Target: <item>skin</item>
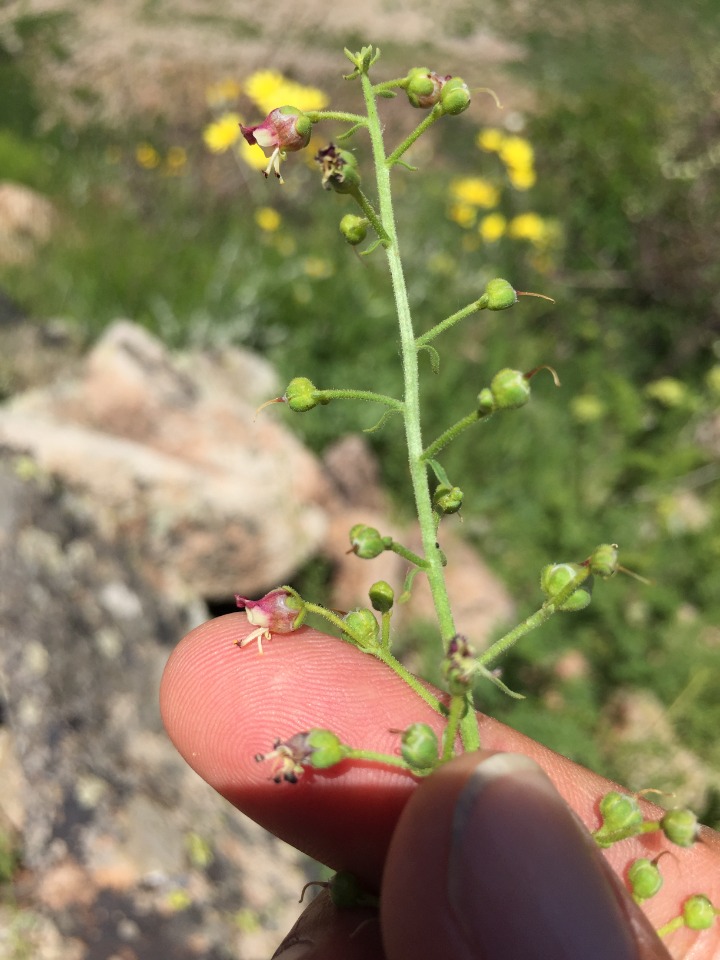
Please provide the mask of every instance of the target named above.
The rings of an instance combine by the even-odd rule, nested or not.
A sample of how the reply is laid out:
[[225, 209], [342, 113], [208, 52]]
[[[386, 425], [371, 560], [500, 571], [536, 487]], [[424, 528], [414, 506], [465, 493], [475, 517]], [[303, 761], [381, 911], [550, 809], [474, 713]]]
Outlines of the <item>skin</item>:
[[[272, 783], [273, 761], [256, 763], [253, 756], [270, 752], [275, 741], [313, 727], [329, 728], [350, 746], [397, 754], [399, 729], [421, 720], [442, 731], [442, 720], [381, 663], [348, 644], [307, 628], [266, 641], [262, 656], [254, 643], [240, 650], [235, 644], [253, 629], [241, 613], [210, 620], [187, 635], [170, 656], [161, 684], [161, 706], [164, 723], [175, 746], [195, 771], [230, 802], [275, 835], [335, 869], [352, 871], [372, 890], [378, 891], [384, 873], [380, 916], [366, 909], [337, 910], [324, 891], [311, 903], [292, 932], [287, 946], [305, 944], [312, 958], [415, 960], [448, 957], [506, 960], [504, 951], [474, 952], [447, 918], [452, 915], [444, 868], [457, 800], [480, 761], [498, 751], [523, 754], [537, 762], [564, 800], [590, 830], [598, 827], [597, 801], [605, 792], [619, 787], [499, 723], [480, 714], [483, 752], [458, 758], [421, 782], [404, 772], [365, 762], [346, 762], [325, 771], [306, 771], [297, 784]], [[680, 930], [660, 941], [652, 931], [677, 915], [686, 896], [702, 892], [720, 906], [720, 835], [703, 827], [700, 841], [686, 849], [671, 846], [659, 832], [619, 843], [603, 853], [592, 849], [590, 856], [602, 875], [641, 960], [716, 960], [720, 955], [720, 917], [709, 931]], [[638, 909], [624, 892], [624, 883], [617, 880], [637, 856], [653, 858], [664, 849], [673, 851], [659, 861], [665, 884], [658, 894]], [[521, 921], [531, 898], [526, 890], [513, 906], [513, 916]], [[513, 856], [534, 856], [532, 832]], [[643, 802], [644, 810], [659, 819], [660, 810]], [[512, 805], [504, 801], [497, 806], [500, 819]], [[523, 799], [523, 791], [510, 791], [507, 797]], [[568, 813], [558, 801], [561, 820]]]

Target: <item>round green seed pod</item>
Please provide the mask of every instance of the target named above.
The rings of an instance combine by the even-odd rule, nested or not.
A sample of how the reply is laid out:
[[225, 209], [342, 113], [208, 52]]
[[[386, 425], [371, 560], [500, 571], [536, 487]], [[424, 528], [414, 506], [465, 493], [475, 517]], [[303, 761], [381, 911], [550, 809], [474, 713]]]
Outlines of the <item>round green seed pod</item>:
[[372, 584], [369, 590], [369, 597], [372, 605], [375, 610], [381, 613], [387, 612], [392, 608], [394, 601], [394, 589], [385, 581], [381, 580]]
[[309, 757], [305, 760], [305, 764], [317, 769], [324, 769], [335, 765], [343, 760], [347, 754], [347, 748], [342, 744], [337, 735], [328, 730], [315, 728], [308, 733], [306, 742], [311, 751]]
[[356, 876], [349, 871], [338, 871], [329, 882], [328, 887], [333, 904], [339, 908], [350, 908], [364, 906], [377, 906], [378, 898], [366, 890]]
[[351, 529], [349, 534], [352, 552], [361, 559], [372, 559], [380, 555], [387, 548], [385, 538], [382, 537], [377, 529], [364, 524], [356, 524]]
[[343, 622], [347, 625], [351, 632], [346, 634], [347, 638], [361, 649], [366, 650], [377, 646], [379, 634], [379, 625], [372, 611], [366, 608], [361, 608], [350, 612], [343, 617]]
[[671, 842], [682, 847], [688, 847], [693, 845], [697, 839], [699, 830], [698, 817], [690, 809], [675, 809], [666, 812], [660, 822], [662, 831]]
[[437, 766], [439, 757], [438, 739], [433, 729], [427, 724], [419, 722], [413, 724], [403, 731], [401, 739], [401, 756], [409, 765], [414, 772], [423, 773], [429, 773]]
[[297, 412], [306, 412], [312, 409], [323, 401], [316, 397], [317, 390], [314, 384], [308, 378], [298, 377], [291, 380], [285, 392], [284, 399], [292, 411]]
[[702, 894], [697, 894], [688, 898], [683, 905], [683, 918], [686, 926], [691, 929], [696, 930], [709, 929], [713, 924], [718, 911], [714, 908], [712, 903], [708, 897]]
[[441, 85], [437, 76], [426, 67], [414, 67], [407, 74], [408, 81], [406, 91], [409, 101], [414, 108], [429, 109], [439, 100]]
[[628, 871], [628, 880], [630, 884], [633, 898], [635, 902], [640, 903], [654, 896], [662, 888], [663, 879], [656, 862], [646, 858], [638, 858], [631, 865]]
[[606, 847], [622, 838], [633, 836], [639, 831], [643, 822], [643, 816], [636, 798], [612, 790], [602, 797], [598, 808], [603, 821], [601, 828], [595, 834], [595, 840], [601, 846]]
[[516, 291], [509, 282], [501, 278], [494, 278], [487, 283], [484, 293], [479, 302], [481, 307], [496, 311], [503, 310], [513, 306], [517, 302], [518, 298]]
[[490, 388], [493, 397], [495, 409], [516, 409], [526, 404], [530, 396], [530, 385], [528, 380], [522, 372], [508, 368], [504, 368], [495, 375], [491, 381]]
[[592, 573], [606, 579], [614, 575], [618, 569], [618, 546], [615, 544], [600, 544], [593, 552], [589, 560], [590, 569]]
[[[542, 569], [540, 583], [542, 591], [549, 599], [553, 598], [570, 583], [583, 568], [579, 564], [573, 563], [550, 564]], [[589, 577], [558, 607], [561, 612], [573, 612], [581, 610], [590, 604], [592, 595], [593, 579]]]
[[440, 102], [445, 113], [451, 115], [457, 115], [463, 112], [469, 107], [471, 100], [471, 96], [469, 88], [465, 82], [459, 77], [453, 77], [444, 83], [440, 92]]
[[367, 235], [368, 221], [366, 218], [352, 214], [347, 214], [340, 220], [340, 231], [348, 243], [354, 246], [359, 244], [364, 241]]

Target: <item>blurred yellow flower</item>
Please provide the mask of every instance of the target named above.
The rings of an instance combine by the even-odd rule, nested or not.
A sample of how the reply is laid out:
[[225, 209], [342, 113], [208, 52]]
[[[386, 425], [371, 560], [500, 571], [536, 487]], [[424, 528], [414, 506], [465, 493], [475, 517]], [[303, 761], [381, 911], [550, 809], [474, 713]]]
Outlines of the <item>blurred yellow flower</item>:
[[241, 92], [240, 84], [232, 78], [226, 78], [210, 85], [206, 90], [206, 102], [211, 109], [218, 110], [237, 100]]
[[266, 170], [268, 163], [268, 159], [262, 149], [256, 144], [252, 145], [247, 143], [242, 137], [236, 145], [236, 154], [242, 161], [255, 170]]
[[257, 105], [266, 114], [277, 107], [285, 105], [292, 105], [302, 111], [321, 110], [327, 105], [328, 101], [327, 95], [319, 89], [303, 85], [290, 80], [277, 71], [266, 70], [256, 72], [249, 77], [245, 84], [245, 90], [247, 94]]
[[505, 234], [507, 223], [506, 219], [501, 213], [491, 213], [483, 218], [479, 225], [479, 233], [483, 240], [487, 242], [494, 242], [498, 240]]
[[466, 203], [460, 202], [456, 202], [451, 205], [448, 212], [450, 219], [465, 229], [470, 229], [475, 223], [477, 215], [476, 208]]
[[534, 169], [527, 167], [520, 167], [516, 168], [508, 168], [508, 176], [513, 187], [518, 190], [527, 190], [534, 186], [537, 178]]
[[205, 128], [203, 132], [203, 139], [208, 149], [214, 153], [224, 153], [241, 137], [240, 128], [241, 119], [238, 113], [229, 112], [224, 114]]
[[528, 212], [514, 217], [511, 221], [508, 227], [508, 233], [513, 238], [526, 240], [536, 245], [539, 245], [545, 242], [548, 236], [548, 226], [546, 221], [539, 215], [533, 212]]
[[685, 384], [675, 378], [669, 377], [663, 377], [646, 385], [645, 392], [647, 396], [668, 408], [673, 408], [681, 406], [689, 399], [688, 390]]
[[184, 147], [178, 146], [173, 146], [169, 148], [166, 158], [166, 166], [169, 172], [174, 173], [179, 173], [185, 166], [187, 162], [187, 153]]
[[499, 128], [485, 128], [478, 133], [476, 140], [476, 144], [479, 148], [488, 152], [498, 152], [501, 148], [505, 140], [505, 134]]
[[303, 260], [303, 268], [305, 275], [313, 279], [325, 279], [333, 275], [334, 271], [333, 265], [329, 260], [319, 257], [308, 257]]
[[482, 177], [466, 177], [453, 179], [450, 186], [453, 197], [459, 202], [489, 209], [495, 207], [499, 200], [499, 191], [492, 183]]
[[135, 153], [135, 157], [138, 164], [145, 169], [155, 169], [160, 163], [160, 158], [159, 154], [152, 145], [145, 142], [136, 146]]
[[534, 161], [534, 153], [531, 144], [524, 138], [517, 136], [511, 136], [505, 138], [499, 150], [499, 155], [507, 167], [517, 170], [522, 169], [532, 169]]
[[255, 220], [260, 229], [269, 233], [275, 232], [280, 227], [281, 221], [281, 215], [273, 208], [264, 206], [257, 209], [255, 213]]

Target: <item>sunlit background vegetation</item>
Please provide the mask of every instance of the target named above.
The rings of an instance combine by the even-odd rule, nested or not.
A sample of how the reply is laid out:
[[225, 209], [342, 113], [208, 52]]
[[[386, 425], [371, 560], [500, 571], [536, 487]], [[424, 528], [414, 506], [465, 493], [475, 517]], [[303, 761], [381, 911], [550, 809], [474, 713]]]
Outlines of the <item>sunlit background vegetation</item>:
[[[517, 106], [497, 83], [502, 110], [483, 92], [464, 116], [443, 123], [409, 155], [421, 172], [396, 171], [399, 226], [417, 327], [421, 332], [479, 295], [489, 277], [504, 276], [520, 289], [550, 294], [556, 305], [527, 298], [511, 311], [472, 318], [440, 340], [441, 374], [423, 371], [428, 439], [472, 408], [478, 391], [506, 364], [526, 371], [545, 362], [559, 370], [561, 390], [539, 375], [529, 408], [481, 424], [442, 456], [449, 475], [466, 493], [462, 531], [511, 587], [521, 616], [537, 608], [539, 570], [547, 561], [582, 560], [599, 541], [619, 542], [623, 565], [653, 581], [648, 586], [623, 575], [596, 587], [594, 603], [584, 613], [559, 617], [528, 638], [505, 664], [504, 680], [529, 695], [519, 706], [483, 687], [481, 706], [584, 763], [627, 781], [629, 773], [612, 744], [613, 702], [620, 690], [652, 690], [663, 705], [681, 744], [720, 774], [720, 483], [720, 36], [717, 5], [708, 1], [681, 10], [674, 4], [632, 4], [632, 15], [613, 19], [598, 1], [566, 23], [560, 4], [545, 4], [532, 25], [507, 10], [488, 25], [524, 53], [504, 69]], [[0, 266], [0, 289], [35, 320], [63, 317], [90, 343], [119, 315], [139, 321], [172, 346], [239, 344], [268, 356], [286, 377], [307, 376], [320, 386], [354, 386], [397, 394], [400, 378], [388, 283], [380, 253], [362, 259], [340, 241], [338, 223], [351, 201], [321, 191], [312, 148], [285, 163], [285, 186], [261, 178], [265, 157], [238, 137], [238, 122], [256, 122], [280, 103], [360, 109], [358, 89], [339, 80], [334, 87], [318, 84], [310, 58], [300, 76], [265, 69], [213, 76], [198, 92], [205, 114], [186, 119], [167, 88], [168, 115], [124, 124], [97, 114], [83, 124], [46, 110], [41, 77], [46, 62], [62, 59], [67, 15], [17, 17], [0, 32], [0, 179], [24, 184], [50, 197], [64, 224], [33, 262]], [[317, 452], [340, 434], [373, 424], [378, 411], [337, 403], [292, 422]], [[400, 513], [407, 513], [407, 482], [398, 427], [392, 424], [370, 436]], [[389, 130], [406, 130], [419, 116], [399, 100], [386, 105]], [[393, 44], [387, 76], [431, 58], [430, 48], [415, 56]], [[720, 800], [716, 791], [702, 813], [707, 822], [720, 821]], [[487, 82], [480, 63], [467, 83], [478, 88]], [[374, 380], [367, 385], [359, 371], [370, 356]], [[367, 148], [360, 134], [351, 142], [363, 162]], [[454, 65], [430, 62], [429, 67], [451, 73]], [[338, 50], [338, 75], [347, 69]]]

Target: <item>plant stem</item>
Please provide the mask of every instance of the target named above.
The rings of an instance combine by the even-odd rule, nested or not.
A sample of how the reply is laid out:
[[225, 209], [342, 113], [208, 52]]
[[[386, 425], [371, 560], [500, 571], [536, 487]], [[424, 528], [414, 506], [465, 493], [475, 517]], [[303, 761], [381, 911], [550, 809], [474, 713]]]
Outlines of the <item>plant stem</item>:
[[412, 688], [415, 693], [438, 714], [445, 716], [447, 711], [441, 701], [436, 697], [411, 673], [387, 650], [378, 648], [369, 651], [393, 671]]
[[450, 442], [464, 430], [481, 419], [481, 414], [479, 410], [474, 410], [448, 429], [429, 445], [423, 453], [422, 457], [426, 461], [432, 458]]
[[398, 412], [403, 412], [403, 403], [397, 399], [369, 391], [365, 391], [350, 389], [323, 389], [314, 391], [313, 396], [319, 400], [346, 399], [351, 399], [369, 401], [381, 403]]
[[[393, 152], [385, 161], [389, 170], [400, 158], [427, 129], [444, 114], [438, 103], [423, 120]], [[370, 123], [372, 127], [372, 119]]]
[[542, 607], [515, 627], [504, 636], [490, 646], [482, 655], [477, 658], [481, 665], [486, 666], [514, 645], [519, 639], [539, 626], [556, 613], [561, 605], [575, 592], [590, 575], [590, 567], [583, 567], [567, 585], [550, 599], [546, 600]]
[[[418, 357], [407, 291], [400, 254], [391, 193], [391, 164], [385, 154], [381, 124], [371, 82], [364, 70], [360, 76], [367, 111], [368, 125], [375, 167], [380, 216], [390, 242], [385, 247], [397, 309], [400, 336], [404, 383], [404, 420], [410, 473], [427, 567], [426, 572], [437, 616], [444, 649], [456, 633], [446, 587], [441, 553], [435, 538], [435, 522], [423, 454], [421, 427], [418, 365]], [[474, 712], [469, 709], [462, 723], [463, 741], [467, 749], [475, 749], [479, 744], [479, 735]], [[422, 131], [416, 130], [415, 139]], [[400, 156], [396, 149], [394, 159]]]
[[484, 308], [481, 304], [480, 299], [469, 304], [436, 325], [416, 340], [416, 344], [418, 348], [428, 344], [441, 333], [469, 315]]
[[454, 745], [456, 736], [460, 722], [467, 707], [467, 697], [460, 695], [451, 697], [449, 709], [448, 720], [445, 730], [443, 748], [441, 758], [442, 761], [446, 761], [452, 758], [454, 754]]

